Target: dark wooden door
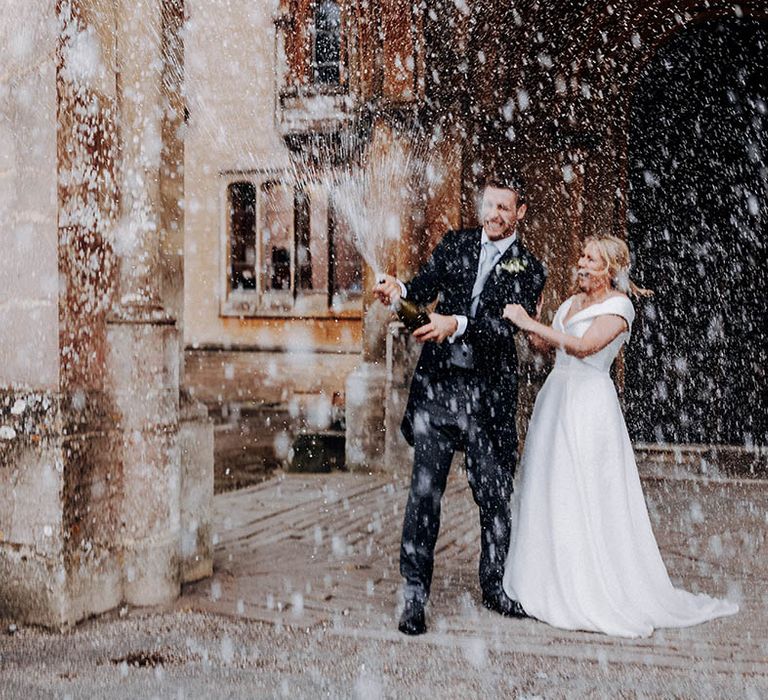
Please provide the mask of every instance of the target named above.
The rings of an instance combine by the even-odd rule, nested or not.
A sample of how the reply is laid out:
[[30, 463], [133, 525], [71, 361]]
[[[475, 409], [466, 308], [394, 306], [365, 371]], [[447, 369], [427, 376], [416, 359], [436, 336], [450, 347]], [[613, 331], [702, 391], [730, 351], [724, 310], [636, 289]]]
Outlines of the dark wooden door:
[[766, 246], [768, 228], [768, 24], [736, 19], [694, 25], [663, 46], [645, 69], [634, 94], [629, 142], [629, 242], [636, 259], [635, 273], [641, 284], [656, 290], [654, 299], [639, 304], [639, 317], [626, 359], [626, 387], [627, 419], [633, 439], [653, 442], [768, 445], [768, 356], [766, 302], [768, 298]]

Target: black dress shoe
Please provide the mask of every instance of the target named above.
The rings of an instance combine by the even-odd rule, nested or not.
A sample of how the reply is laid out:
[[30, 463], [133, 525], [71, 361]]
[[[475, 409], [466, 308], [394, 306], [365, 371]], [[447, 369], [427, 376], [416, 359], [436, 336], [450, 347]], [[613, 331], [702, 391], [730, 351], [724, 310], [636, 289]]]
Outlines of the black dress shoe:
[[426, 632], [424, 603], [414, 599], [405, 600], [405, 605], [398, 626], [399, 631], [408, 635], [419, 635]]
[[509, 598], [503, 591], [493, 594], [483, 595], [483, 605], [487, 608], [505, 617], [518, 618], [525, 618], [529, 617], [519, 602]]

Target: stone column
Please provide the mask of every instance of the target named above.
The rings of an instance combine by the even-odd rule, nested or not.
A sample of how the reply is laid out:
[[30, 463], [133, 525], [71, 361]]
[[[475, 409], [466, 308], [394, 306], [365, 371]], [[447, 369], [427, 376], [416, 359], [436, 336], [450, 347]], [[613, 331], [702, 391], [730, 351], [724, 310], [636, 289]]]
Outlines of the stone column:
[[182, 390], [180, 397], [179, 436], [179, 451], [181, 462], [181, 501], [180, 505], [181, 545], [181, 579], [184, 583], [211, 576], [213, 572], [213, 539], [214, 437], [213, 421], [209, 417], [206, 407], [189, 395], [188, 391]]
[[[116, 437], [108, 397], [104, 389], [105, 311], [111, 297], [110, 251], [104, 235], [111, 216], [114, 186], [111, 176], [113, 133], [112, 89], [108, 71], [82, 59], [82, 51], [98, 54], [100, 25], [88, 25], [83, 3], [60, 0], [55, 4], [34, 0], [18, 7], [18, 24], [33, 32], [23, 43], [20, 70], [2, 76], [12, 85], [0, 122], [11, 125], [11, 130], [0, 130], [6, 177], [0, 178], [0, 218], [10, 243], [4, 250], [0, 275], [0, 320], [5, 331], [0, 369], [0, 614], [21, 621], [59, 627], [118, 605], [121, 598], [120, 556], [115, 511], [120, 499], [120, 463], [114, 458]], [[3, 49], [13, 59], [13, 41], [3, 41]]]
[[[87, 0], [57, 0], [55, 7], [47, 0], [31, 0], [18, 8], [20, 23], [34, 32], [28, 42], [0, 41], [9, 99], [0, 106], [0, 222], [10, 241], [0, 259], [0, 316], [5, 336], [0, 348], [0, 616], [58, 628], [126, 602], [142, 605], [169, 601], [178, 594], [181, 575], [190, 580], [211, 573], [212, 425], [192, 404], [185, 404], [183, 439], [179, 438], [179, 371], [181, 357], [175, 321], [161, 303], [158, 220], [172, 219], [158, 195], [162, 137], [159, 120], [162, 114], [160, 32], [166, 30], [169, 7], [181, 8], [181, 0], [158, 0], [153, 5]], [[191, 536], [182, 538], [181, 522]]]
[[364, 277], [366, 293], [364, 307], [362, 364], [348, 375], [345, 386], [345, 419], [346, 427], [345, 462], [348, 469], [355, 471], [360, 470], [379, 471], [384, 468], [385, 446], [386, 364], [386, 329], [391, 312], [372, 298], [370, 290], [376, 283], [371, 270], [366, 270]]
[[[345, 406], [346, 428], [345, 460], [348, 470], [382, 471], [385, 462], [386, 361], [386, 340], [387, 326], [392, 313], [372, 296], [371, 290], [376, 283], [373, 270], [366, 268], [364, 272], [364, 287], [365, 291], [363, 311], [362, 364], [348, 376], [345, 387]], [[388, 124], [381, 122], [375, 126], [371, 149], [385, 149], [391, 146], [397, 136]], [[397, 251], [393, 248], [384, 270], [396, 274], [395, 263]], [[407, 221], [402, 216], [401, 227], [407, 226]], [[375, 159], [375, 154], [369, 154], [369, 159]]]
[[178, 335], [180, 402], [179, 427], [179, 451], [181, 462], [181, 573], [183, 583], [211, 575], [213, 550], [212, 537], [213, 495], [213, 424], [204, 405], [195, 399], [185, 390], [183, 329], [184, 313], [184, 209], [182, 204], [184, 196], [184, 154], [185, 104], [183, 94], [184, 47], [181, 34], [184, 23], [184, 0], [163, 0], [163, 29], [162, 42], [163, 64], [163, 98], [167, 106], [162, 118], [162, 137], [163, 149], [160, 162], [160, 208], [159, 217], [161, 285], [160, 297], [164, 306], [176, 320]]
[[107, 381], [122, 437], [120, 448], [123, 482], [123, 497], [120, 510], [123, 539], [123, 581], [125, 601], [139, 605], [151, 605], [175, 599], [180, 589], [180, 513], [181, 481], [178, 436], [179, 404], [179, 339], [175, 321], [160, 302], [160, 178], [163, 112], [162, 91], [162, 0], [119, 0], [116, 4], [116, 52], [121, 153], [120, 168], [120, 214], [115, 236], [115, 248], [118, 258], [117, 297], [108, 321]]

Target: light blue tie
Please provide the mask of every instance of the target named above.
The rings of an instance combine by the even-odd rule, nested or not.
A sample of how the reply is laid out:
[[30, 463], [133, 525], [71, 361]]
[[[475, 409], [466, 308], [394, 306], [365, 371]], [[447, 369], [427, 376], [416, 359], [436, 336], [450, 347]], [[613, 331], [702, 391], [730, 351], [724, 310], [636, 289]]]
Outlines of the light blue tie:
[[481, 252], [478, 273], [472, 291], [472, 298], [470, 310], [470, 315], [474, 318], [479, 304], [480, 295], [484, 287], [488, 277], [493, 269], [496, 262], [500, 256], [500, 250], [490, 241], [486, 241], [483, 245]]

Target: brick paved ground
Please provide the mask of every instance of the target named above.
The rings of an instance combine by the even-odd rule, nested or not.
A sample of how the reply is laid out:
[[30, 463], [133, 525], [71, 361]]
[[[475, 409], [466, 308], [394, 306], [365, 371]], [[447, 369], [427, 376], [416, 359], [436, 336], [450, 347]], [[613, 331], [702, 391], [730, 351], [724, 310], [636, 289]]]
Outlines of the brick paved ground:
[[132, 610], [88, 622], [62, 636], [28, 628], [0, 638], [0, 697], [399, 697], [496, 695], [525, 698], [594, 697], [768, 698], [768, 527], [768, 483], [760, 480], [644, 479], [644, 484], [661, 551], [676, 584], [737, 599], [743, 607], [739, 615], [683, 630], [659, 630], [650, 639], [626, 640], [585, 633], [560, 631], [533, 620], [505, 620], [479, 607], [476, 573], [479, 529], [476, 511], [462, 473], [452, 475], [445, 499], [427, 636], [409, 639], [395, 631], [398, 596], [397, 551], [406, 484], [386, 477], [343, 474], [279, 476], [255, 487], [216, 496], [218, 530], [214, 578], [188, 587], [172, 610]]

